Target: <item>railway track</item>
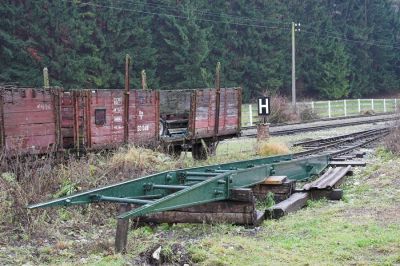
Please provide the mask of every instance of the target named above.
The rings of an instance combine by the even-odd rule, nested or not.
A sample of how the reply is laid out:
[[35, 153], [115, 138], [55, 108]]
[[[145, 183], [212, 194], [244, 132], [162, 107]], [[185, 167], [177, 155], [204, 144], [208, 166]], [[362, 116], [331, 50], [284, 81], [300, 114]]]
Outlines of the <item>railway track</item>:
[[335, 156], [347, 153], [353, 150], [366, 145], [376, 140], [389, 133], [389, 127], [381, 127], [381, 128], [357, 132], [333, 137], [307, 141], [294, 143], [293, 146], [301, 146], [306, 150], [299, 152], [292, 154], [296, 158], [300, 158], [306, 156], [320, 154], [326, 154], [331, 156]]
[[[352, 118], [328, 120], [323, 120], [305, 123], [301, 123], [280, 125], [270, 125], [269, 131], [270, 135], [284, 135], [317, 130], [339, 127], [342, 127], [355, 125], [368, 124], [382, 122], [393, 121], [399, 119], [398, 115], [394, 114], [389, 115], [369, 116], [354, 117]], [[242, 128], [242, 137], [253, 137], [257, 135], [257, 130], [255, 125], [251, 127], [246, 127]]]

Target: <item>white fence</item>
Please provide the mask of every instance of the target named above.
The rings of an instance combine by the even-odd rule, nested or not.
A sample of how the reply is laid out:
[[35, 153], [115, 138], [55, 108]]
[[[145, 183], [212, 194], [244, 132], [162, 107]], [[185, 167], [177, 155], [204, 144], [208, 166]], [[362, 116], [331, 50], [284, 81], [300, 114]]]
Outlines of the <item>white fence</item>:
[[[298, 108], [300, 109], [309, 108], [321, 118], [325, 118], [344, 117], [358, 115], [366, 113], [382, 113], [395, 112], [398, 104], [398, 99], [351, 99], [347, 100], [318, 101], [304, 102], [298, 102]], [[253, 126], [258, 121], [257, 110], [257, 104], [244, 104], [242, 107], [242, 126]]]

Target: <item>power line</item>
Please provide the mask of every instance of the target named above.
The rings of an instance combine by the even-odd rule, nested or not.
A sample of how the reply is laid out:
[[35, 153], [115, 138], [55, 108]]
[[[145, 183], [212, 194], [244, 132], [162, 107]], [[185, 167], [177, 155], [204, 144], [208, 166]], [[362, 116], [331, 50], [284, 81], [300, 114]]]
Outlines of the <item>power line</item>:
[[[191, 18], [186, 16], [164, 13], [154, 12], [142, 10], [121, 7], [113, 6], [102, 5], [90, 2], [86, 2], [84, 3], [80, 3], [80, 5], [93, 6], [93, 7], [111, 9], [115, 10], [132, 12], [141, 13], [158, 16], [163, 16], [170, 17], [187, 20]], [[219, 21], [215, 20], [196, 17], [192, 17], [192, 19], [200, 21], [211, 22], [215, 23], [232, 25], [253, 27], [262, 28], [288, 30], [291, 28], [289, 27], [270, 26], [258, 24], [253, 24], [241, 22], [237, 22]], [[376, 46], [381, 47], [397, 49], [400, 49], [400, 46], [397, 46], [385, 43], [380, 43], [375, 41], [359, 40], [354, 40], [346, 38], [341, 38], [344, 36], [339, 34], [336, 36], [327, 34], [323, 37], [339, 39], [344, 41], [356, 43], [367, 44]], [[316, 32], [308, 31], [303, 29], [302, 32], [315, 35], [321, 35]], [[244, 20], [247, 18], [241, 17], [234, 17], [234, 19], [239, 20]], [[60, 0], [66, 2], [75, 3], [74, 1], [70, 0]]]
[[[400, 49], [400, 46], [392, 45], [386, 43], [382, 43], [374, 41], [360, 40], [356, 40], [345, 38], [340, 38], [342, 37], [326, 34], [325, 33], [324, 37], [337, 39], [349, 42], [364, 44], [387, 48]], [[307, 31], [303, 30], [302, 32], [304, 32], [310, 34], [317, 35], [315, 32]]]
[[[208, 10], [193, 9], [194, 12], [207, 15], [213, 17], [219, 17], [235, 19], [241, 18], [240, 19], [254, 22], [263, 23], [268, 23], [281, 25], [284, 24], [290, 25], [291, 21], [281, 21], [262, 19], [256, 19], [247, 17], [239, 16], [232, 14], [226, 14], [214, 12], [211, 12]], [[142, 4], [145, 6], [149, 6], [154, 7], [158, 9], [165, 8], [177, 11], [181, 11], [181, 8], [175, 6], [175, 7], [170, 5], [149, 3], [143, 3], [135, 2], [131, 0], [118, 0], [116, 1], [138, 5]]]
[[[186, 16], [169, 14], [165, 13], [153, 12], [135, 9], [126, 8], [113, 6], [107, 6], [89, 2], [84, 2], [86, 3], [80, 3], [80, 5], [93, 6], [93, 7], [104, 8], [122, 11], [125, 11], [141, 13], [152, 15], [161, 16], [173, 17], [175, 18], [187, 20], [191, 18]], [[214, 20], [195, 17], [192, 17], [192, 19], [202, 21], [219, 23], [226, 24], [244, 26], [273, 29], [289, 29], [289, 27], [285, 28], [276, 26], [271, 26], [256, 24], [243, 23], [233, 22], [218, 21]], [[72, 0], [60, 0], [66, 2], [74, 3]]]

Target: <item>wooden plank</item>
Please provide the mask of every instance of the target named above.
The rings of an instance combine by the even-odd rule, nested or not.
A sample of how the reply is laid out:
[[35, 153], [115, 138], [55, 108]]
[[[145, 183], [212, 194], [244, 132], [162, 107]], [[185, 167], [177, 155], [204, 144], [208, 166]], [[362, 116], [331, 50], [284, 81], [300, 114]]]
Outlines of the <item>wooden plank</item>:
[[360, 161], [330, 161], [329, 164], [331, 166], [357, 166], [364, 167], [366, 166], [366, 162]]
[[269, 185], [278, 185], [282, 184], [287, 180], [287, 176], [270, 176], [266, 178], [262, 184]]
[[254, 212], [255, 208], [255, 202], [253, 197], [251, 201], [243, 202], [245, 201], [239, 202], [241, 201], [225, 201], [211, 202], [206, 204], [202, 204], [195, 206], [177, 209], [176, 211], [184, 212], [205, 213], [219, 213], [223, 212], [234, 213], [250, 213]]
[[228, 223], [240, 225], [252, 225], [256, 219], [255, 213], [229, 213], [225, 212], [221, 213], [198, 213], [190, 212], [170, 211], [165, 212], [153, 214], [139, 218], [139, 222], [167, 223], [206, 223], [210, 224], [223, 223]]
[[309, 192], [310, 194], [310, 198], [314, 200], [318, 200], [323, 198], [327, 198], [329, 200], [341, 200], [343, 196], [343, 190], [339, 189], [335, 189], [331, 190], [313, 190]]
[[[115, 239], [115, 252], [118, 253], [126, 253], [127, 240], [128, 236], [129, 224], [129, 219], [118, 219], [117, 224]], [[129, 204], [121, 204], [119, 208], [119, 214], [121, 214], [127, 212], [131, 210], [131, 208]]]
[[259, 184], [253, 187], [252, 189], [254, 193], [259, 193], [266, 194], [270, 192], [273, 193], [282, 194], [289, 193], [289, 195], [294, 188], [296, 182], [293, 180], [287, 180], [287, 181], [279, 185], [273, 185]]
[[265, 219], [265, 216], [263, 211], [256, 211], [255, 219], [252, 225], [255, 226], [260, 226]]
[[295, 193], [293, 194], [287, 199], [273, 206], [265, 211], [265, 218], [268, 219], [277, 219], [292, 212], [299, 210], [306, 205], [307, 200], [310, 198], [309, 194], [306, 192], [298, 192], [300, 193]]
[[254, 197], [252, 189], [248, 188], [240, 188], [236, 189], [232, 189], [230, 192], [230, 199], [236, 201], [250, 202], [254, 202]]

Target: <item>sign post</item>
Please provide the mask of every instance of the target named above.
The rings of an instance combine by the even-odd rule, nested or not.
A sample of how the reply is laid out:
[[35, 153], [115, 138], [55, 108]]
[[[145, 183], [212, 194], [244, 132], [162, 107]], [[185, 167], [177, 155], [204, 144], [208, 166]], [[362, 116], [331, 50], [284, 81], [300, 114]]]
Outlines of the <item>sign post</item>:
[[262, 97], [258, 98], [258, 115], [260, 118], [260, 120], [257, 126], [257, 141], [260, 141], [265, 140], [269, 138], [269, 123], [267, 123], [267, 117], [270, 113], [270, 98], [268, 97]]

